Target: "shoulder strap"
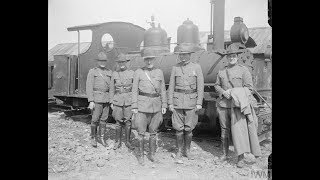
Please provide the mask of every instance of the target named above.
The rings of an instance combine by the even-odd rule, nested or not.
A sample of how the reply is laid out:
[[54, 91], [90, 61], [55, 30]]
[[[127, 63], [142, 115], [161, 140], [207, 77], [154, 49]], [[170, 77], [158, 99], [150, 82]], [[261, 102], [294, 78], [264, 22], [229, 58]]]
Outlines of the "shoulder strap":
[[230, 81], [229, 70], [230, 69], [226, 68], [226, 72], [228, 81], [231, 85], [233, 89], [234, 87], [234, 86], [232, 82]]
[[154, 83], [150, 77], [147, 73], [147, 71], [144, 71], [144, 72], [146, 75], [148, 79], [152, 85], [155, 91], [158, 93], [157, 89], [154, 84]]
[[101, 79], [104, 79], [107, 84], [110, 84], [110, 79], [106, 78], [102, 75], [100, 71], [98, 71], [99, 75], [103, 78]]

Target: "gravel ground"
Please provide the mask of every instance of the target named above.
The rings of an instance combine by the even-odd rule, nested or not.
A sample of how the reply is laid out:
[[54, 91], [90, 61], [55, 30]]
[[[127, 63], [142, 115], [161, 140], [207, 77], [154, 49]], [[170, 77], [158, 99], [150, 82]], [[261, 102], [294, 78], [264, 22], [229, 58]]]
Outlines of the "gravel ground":
[[[159, 133], [157, 144], [158, 144], [157, 155], [162, 162], [159, 164], [152, 163], [149, 159], [145, 158], [146, 165], [143, 167], [138, 164], [136, 156], [137, 150], [129, 151], [123, 143], [121, 148], [115, 151], [112, 149], [114, 141], [115, 130], [112, 125], [108, 126], [108, 138], [109, 147], [104, 147], [99, 143], [97, 148], [90, 147], [90, 125], [79, 121], [75, 121], [71, 119], [65, 119], [62, 113], [55, 112], [53, 113], [48, 113], [48, 179], [267, 179], [265, 176], [253, 178], [253, 172], [261, 171], [265, 172], [267, 169], [267, 158], [272, 150], [271, 141], [265, 141], [260, 143], [263, 155], [263, 157], [259, 158], [256, 163], [252, 162], [254, 158], [251, 154], [246, 155], [246, 160], [248, 163], [245, 168], [240, 169], [236, 167], [236, 158], [233, 150], [233, 146], [230, 147], [231, 153], [229, 162], [220, 162], [217, 158], [221, 155], [221, 151], [215, 142], [204, 140], [200, 140], [196, 138], [192, 141], [192, 153], [196, 155], [197, 159], [191, 160], [183, 159], [184, 164], [175, 164], [173, 158], [176, 150], [174, 136], [169, 133]], [[133, 130], [132, 143], [136, 148], [139, 144], [135, 138], [137, 132]], [[145, 154], [149, 151], [147, 148]], [[148, 147], [147, 143], [144, 147]]]

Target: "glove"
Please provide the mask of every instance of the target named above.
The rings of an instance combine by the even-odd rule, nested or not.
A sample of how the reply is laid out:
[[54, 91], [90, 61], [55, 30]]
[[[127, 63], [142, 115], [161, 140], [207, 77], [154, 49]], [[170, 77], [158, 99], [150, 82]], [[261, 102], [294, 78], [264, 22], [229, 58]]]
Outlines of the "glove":
[[165, 114], [166, 112], [166, 108], [162, 108], [162, 114]]
[[230, 92], [231, 91], [227, 90], [223, 92], [223, 96], [224, 96], [228, 99], [230, 99]]
[[169, 105], [169, 110], [173, 112], [174, 110], [174, 109], [173, 105]]
[[113, 111], [113, 109], [114, 105], [112, 103], [110, 106]]
[[138, 112], [138, 109], [132, 109], [131, 111], [135, 114], [139, 113]]
[[90, 102], [88, 108], [92, 110], [95, 106], [95, 103], [94, 102]]
[[198, 110], [202, 109], [202, 105], [196, 105], [196, 110]]

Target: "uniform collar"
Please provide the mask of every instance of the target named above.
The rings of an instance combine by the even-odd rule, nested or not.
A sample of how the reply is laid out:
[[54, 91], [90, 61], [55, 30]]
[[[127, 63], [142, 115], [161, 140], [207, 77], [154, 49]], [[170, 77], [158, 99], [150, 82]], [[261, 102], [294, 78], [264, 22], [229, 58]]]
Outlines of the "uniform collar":
[[183, 62], [181, 60], [180, 64], [181, 66], [185, 66], [191, 63], [191, 61]]
[[119, 72], [123, 72], [127, 70], [129, 68], [126, 67], [125, 69], [121, 69], [120, 67], [115, 71]]
[[155, 67], [150, 68], [146, 67], [143, 67], [142, 70], [146, 70], [151, 71], [155, 69]]
[[238, 66], [238, 63], [237, 63], [233, 65], [229, 65], [229, 64], [224, 67], [228, 68], [232, 68]]
[[101, 70], [108, 70], [107, 67], [103, 67], [99, 66], [97, 68]]

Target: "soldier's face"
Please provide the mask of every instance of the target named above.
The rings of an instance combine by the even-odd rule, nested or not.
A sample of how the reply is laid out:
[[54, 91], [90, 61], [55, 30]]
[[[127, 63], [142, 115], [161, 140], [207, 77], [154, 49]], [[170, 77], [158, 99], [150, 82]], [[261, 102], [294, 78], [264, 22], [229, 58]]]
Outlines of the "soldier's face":
[[148, 68], [152, 68], [154, 66], [154, 62], [155, 58], [148, 58], [144, 60], [145, 64]]
[[190, 60], [190, 56], [192, 56], [188, 53], [184, 54], [179, 54], [179, 57], [180, 61], [184, 62], [188, 62]]
[[236, 64], [238, 60], [237, 54], [231, 54], [227, 56], [228, 60], [229, 60], [229, 64], [232, 65]]
[[122, 62], [117, 63], [119, 64], [120, 69], [125, 69], [126, 67], [126, 61]]
[[102, 68], [106, 67], [106, 65], [107, 61], [97, 61], [97, 65], [100, 67], [104, 67]]

